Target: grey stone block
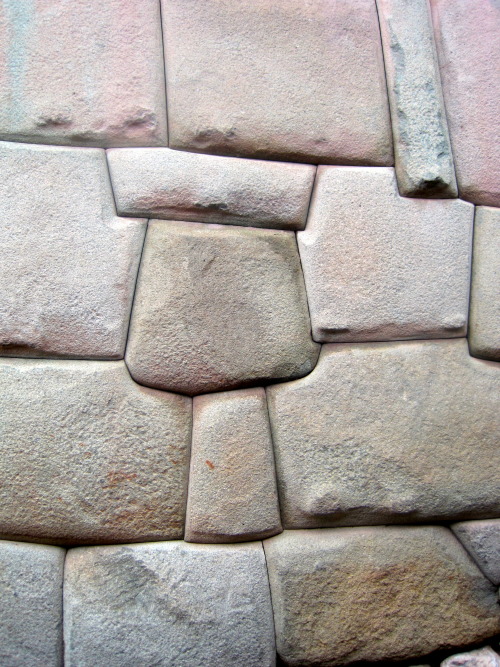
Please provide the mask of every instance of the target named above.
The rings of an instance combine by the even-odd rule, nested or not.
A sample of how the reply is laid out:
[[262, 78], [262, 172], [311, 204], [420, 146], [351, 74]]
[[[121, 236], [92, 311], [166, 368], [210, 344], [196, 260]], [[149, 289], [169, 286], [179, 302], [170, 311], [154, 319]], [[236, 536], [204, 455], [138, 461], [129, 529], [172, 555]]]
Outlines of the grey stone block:
[[183, 534], [187, 488], [191, 423], [191, 401], [187, 398], [143, 388], [132, 382], [123, 362], [101, 362], [4, 359], [0, 365], [0, 411], [3, 425], [0, 446], [0, 536], [9, 537], [68, 544], [105, 543], [181, 538]]
[[480, 520], [463, 522], [452, 524], [451, 528], [455, 534], [486, 576], [496, 585], [500, 585], [500, 519], [492, 519], [488, 520]]
[[262, 538], [282, 532], [276, 484], [273, 448], [269, 423], [265, 391], [261, 388], [211, 394], [195, 397], [193, 401], [193, 430], [185, 540], [192, 542], [235, 542]]
[[441, 667], [500, 667], [500, 656], [488, 646], [480, 649], [454, 655], [441, 662]]
[[317, 368], [303, 380], [268, 387], [268, 393], [283, 524], [285, 528], [296, 528], [437, 520], [450, 520], [497, 517], [500, 513], [500, 471], [496, 465], [500, 427], [500, 412], [497, 404], [500, 385], [500, 369], [490, 362], [480, 361], [469, 356], [465, 340], [398, 343], [324, 345]]
[[65, 667], [135, 667], [142, 665], [189, 667], [272, 667], [275, 663], [275, 646], [272, 610], [264, 555], [261, 543], [250, 543], [243, 545], [196, 545], [175, 542], [113, 547], [97, 547], [73, 549], [68, 552], [65, 574], [64, 609]]
[[323, 342], [338, 342], [424, 338], [444, 338], [464, 336], [467, 328], [473, 213], [471, 204], [457, 200], [436, 200], [410, 199], [399, 196], [394, 170], [386, 168], [319, 167], [307, 228], [297, 234], [310, 308], [314, 339]]
[[344, 665], [364, 660], [388, 664], [392, 661], [419, 657], [438, 649], [462, 645], [487, 638], [500, 630], [500, 613], [493, 585], [483, 576], [448, 530], [442, 527], [385, 527], [287, 531], [264, 542], [271, 587], [278, 652], [285, 664], [304, 667]]

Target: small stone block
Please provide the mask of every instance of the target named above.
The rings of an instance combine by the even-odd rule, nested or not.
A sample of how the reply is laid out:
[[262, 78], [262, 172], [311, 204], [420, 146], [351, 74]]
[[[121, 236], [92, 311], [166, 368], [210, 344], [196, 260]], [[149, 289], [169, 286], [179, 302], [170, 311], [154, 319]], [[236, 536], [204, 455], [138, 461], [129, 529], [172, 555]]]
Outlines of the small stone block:
[[489, 647], [485, 647], [478, 650], [457, 654], [454, 655], [441, 662], [441, 667], [500, 667], [500, 656]]
[[489, 519], [463, 522], [452, 524], [451, 528], [455, 534], [486, 576], [496, 585], [500, 585], [500, 519]]

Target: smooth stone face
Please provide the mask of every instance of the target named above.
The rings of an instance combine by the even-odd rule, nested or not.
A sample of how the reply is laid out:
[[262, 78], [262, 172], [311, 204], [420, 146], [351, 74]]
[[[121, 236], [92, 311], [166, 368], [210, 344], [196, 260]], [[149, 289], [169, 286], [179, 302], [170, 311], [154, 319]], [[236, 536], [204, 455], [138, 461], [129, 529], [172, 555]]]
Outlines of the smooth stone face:
[[304, 229], [316, 168], [310, 165], [278, 163], [267, 161], [232, 158], [183, 152], [160, 148], [148, 149], [114, 149], [107, 152], [111, 176], [119, 214], [166, 219], [285, 229]]
[[473, 558], [486, 576], [496, 585], [500, 585], [500, 519], [489, 519], [456, 523], [451, 526], [453, 532]]
[[276, 630], [277, 651], [285, 664], [302, 667], [344, 665], [363, 660], [388, 662], [425, 655], [437, 649], [463, 645], [489, 637], [500, 630], [500, 613], [493, 584], [485, 579], [449, 531], [442, 527], [385, 527], [287, 531], [264, 542], [269, 573]]
[[0, 10], [0, 43], [4, 44], [0, 61], [0, 138], [39, 143], [96, 146], [162, 145], [167, 143], [164, 73], [159, 3], [155, 0], [141, 0], [140, 4], [119, 0], [90, 0], [71, 2], [60, 0], [24, 0], [20, 2], [5, 2]]
[[287, 232], [181, 222], [151, 221], [148, 231], [134, 304], [126, 360], [132, 375], [141, 384], [191, 395], [257, 384], [267, 380], [293, 378], [307, 374], [315, 365], [319, 347], [311, 340], [308, 311], [299, 258], [293, 233]]
[[500, 143], [494, 139], [500, 135], [500, 115], [498, 111], [498, 100], [500, 96], [500, 78], [498, 74], [500, 63], [500, 8], [497, 0], [430, 0], [442, 81], [460, 196], [476, 204], [500, 207]]
[[275, 663], [275, 644], [271, 603], [263, 549], [259, 542], [240, 545], [196, 545], [177, 542], [113, 547], [82, 548], [70, 550], [66, 562], [64, 595], [65, 611], [64, 634], [66, 667], [135, 667], [142, 665], [189, 667], [205, 667], [209, 665], [224, 667], [272, 667]]
[[477, 207], [475, 216], [470, 315], [469, 340], [471, 355], [500, 362], [500, 210], [486, 207]]
[[443, 99], [428, 0], [376, 0], [378, 5], [394, 140], [395, 162], [399, 190], [402, 195], [410, 197], [457, 197], [457, 187]]
[[98, 359], [115, 359], [123, 357], [134, 288], [145, 231], [145, 221], [116, 218], [104, 152], [97, 149], [32, 146], [0, 142], [0, 252], [2, 259], [0, 278], [0, 355], [7, 356], [68, 357]]
[[65, 550], [58, 547], [4, 541], [0, 542], [0, 664], [6, 667], [62, 667], [62, 591]]
[[418, 338], [449, 338], [465, 335], [469, 302], [470, 265], [473, 207], [463, 201], [408, 199], [399, 196], [394, 170], [385, 168], [319, 167], [317, 180], [306, 230], [298, 233], [299, 248], [304, 272], [315, 341], [327, 342], [378, 341]]
[[185, 540], [192, 542], [233, 542], [264, 538], [282, 531], [276, 485], [274, 458], [265, 392], [262, 388], [251, 389], [211, 394], [195, 397], [193, 401], [193, 434]]
[[497, 403], [500, 386], [500, 369], [494, 364], [469, 358], [466, 340], [403, 343], [336, 345], [324, 346], [317, 367], [309, 376], [299, 381], [268, 387], [268, 393], [283, 524], [287, 528], [299, 528], [329, 526], [495, 517], [500, 515], [500, 472], [497, 465], [500, 416]]
[[481, 649], [454, 655], [448, 658], [441, 663], [441, 667], [500, 667], [500, 656], [488, 646]]
[[301, 0], [257, 0], [241, 3], [230, 0], [162, 0], [162, 14], [164, 23], [170, 147], [200, 152], [309, 162], [392, 165], [392, 144], [384, 70], [375, 0], [317, 0], [305, 3]]
[[140, 387], [132, 381], [123, 362], [35, 361], [15, 359], [1, 361], [0, 370], [2, 428], [0, 450], [0, 536], [68, 544], [105, 543], [181, 538], [183, 534], [190, 444], [191, 406], [189, 399]]

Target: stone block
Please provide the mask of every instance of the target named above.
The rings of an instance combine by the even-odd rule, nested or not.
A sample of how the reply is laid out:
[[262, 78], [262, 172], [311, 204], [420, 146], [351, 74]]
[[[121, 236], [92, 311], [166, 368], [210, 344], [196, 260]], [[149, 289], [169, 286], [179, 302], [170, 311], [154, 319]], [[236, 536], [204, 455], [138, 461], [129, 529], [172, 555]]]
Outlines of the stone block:
[[236, 542], [267, 537], [282, 532], [276, 485], [274, 458], [265, 391], [261, 388], [255, 388], [197, 396], [193, 400], [193, 432], [185, 540], [192, 542]]
[[420, 657], [438, 649], [462, 645], [487, 638], [500, 630], [500, 613], [493, 585], [483, 576], [448, 530], [442, 527], [425, 526], [421, 527], [393, 527], [349, 528], [285, 532], [264, 542], [270, 581], [276, 631], [277, 650], [285, 665], [330, 667], [364, 661], [389, 663], [393, 661]]
[[486, 576], [496, 585], [500, 585], [500, 519], [492, 519], [488, 520], [480, 520], [463, 522], [452, 524], [451, 528], [455, 534]]
[[191, 424], [191, 401], [187, 398], [143, 388], [132, 381], [123, 362], [63, 361], [4, 359], [0, 365], [1, 409], [3, 427], [0, 449], [0, 536], [66, 544], [105, 543], [167, 539], [177, 539], [183, 536], [188, 473]]
[[311, 340], [308, 310], [299, 257], [293, 232], [182, 222], [152, 221], [149, 225], [133, 310], [126, 360], [132, 375], [140, 384], [190, 395], [261, 384], [267, 380], [288, 379], [307, 374], [315, 365], [319, 347]]
[[99, 359], [117, 359], [123, 357], [135, 284], [146, 227], [145, 220], [116, 218], [104, 152], [100, 149], [34, 146], [0, 142], [0, 252], [2, 256], [0, 314], [0, 354], [7, 356], [65, 357]]
[[64, 600], [65, 608], [64, 636], [65, 642], [65, 666], [70, 667], [135, 667], [142, 665], [189, 667], [273, 667], [275, 663], [275, 645], [272, 612], [264, 554], [261, 543], [250, 543], [243, 545], [191, 545], [179, 542], [109, 547], [74, 548], [68, 552], [65, 574]]
[[441, 667], [500, 667], [500, 656], [488, 646], [480, 649], [454, 655], [441, 662]]
[[392, 165], [392, 142], [383, 62], [375, 0], [317, 0], [305, 3], [301, 0], [256, 0], [239, 4], [229, 0], [162, 0], [162, 13], [164, 25], [170, 147], [200, 152], [316, 163]]
[[394, 170], [387, 168], [319, 167], [309, 218], [305, 231], [297, 232], [311, 315], [314, 339], [321, 342], [380, 341], [418, 338], [451, 338], [465, 335], [467, 327], [473, 215], [473, 206], [458, 200], [409, 199], [399, 196]]
[[488, 518], [500, 516], [500, 472], [497, 465], [500, 418], [497, 402], [500, 388], [500, 370], [495, 364], [470, 358], [465, 340], [445, 341], [325, 345], [314, 371], [304, 379], [267, 388], [268, 394], [283, 525], [287, 528], [294, 528]]

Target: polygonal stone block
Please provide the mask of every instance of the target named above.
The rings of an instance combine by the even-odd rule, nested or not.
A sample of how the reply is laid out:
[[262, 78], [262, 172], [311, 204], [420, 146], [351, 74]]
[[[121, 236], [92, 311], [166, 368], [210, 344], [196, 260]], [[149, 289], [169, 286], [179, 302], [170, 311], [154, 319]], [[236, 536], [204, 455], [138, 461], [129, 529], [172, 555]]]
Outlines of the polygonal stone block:
[[489, 519], [463, 522], [452, 524], [451, 528], [456, 536], [467, 550], [483, 572], [494, 584], [500, 585], [500, 519]]

